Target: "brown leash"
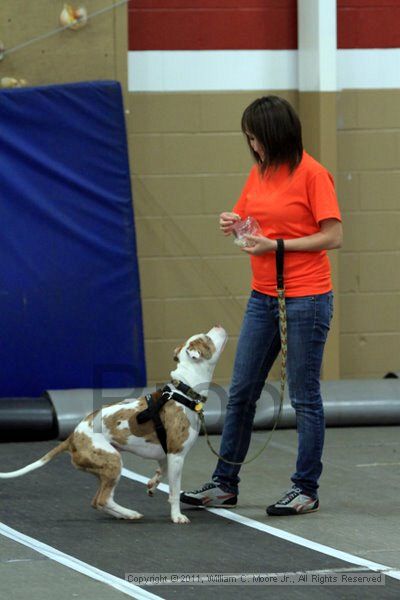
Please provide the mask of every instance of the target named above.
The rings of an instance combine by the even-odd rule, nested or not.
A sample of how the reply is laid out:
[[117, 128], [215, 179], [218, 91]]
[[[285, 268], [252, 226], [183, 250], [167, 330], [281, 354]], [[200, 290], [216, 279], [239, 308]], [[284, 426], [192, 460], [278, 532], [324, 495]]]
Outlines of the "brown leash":
[[272, 436], [277, 426], [282, 412], [286, 379], [287, 345], [287, 320], [283, 272], [284, 268], [284, 243], [282, 239], [277, 239], [276, 262], [277, 285], [279, 316], [279, 323], [281, 343], [281, 360], [280, 383], [280, 396], [278, 413], [274, 425], [261, 449], [253, 457], [241, 462], [230, 461], [220, 455], [212, 446], [206, 427], [204, 413], [203, 409], [198, 412], [202, 429], [206, 438], [206, 442], [212, 453], [225, 463], [233, 465], [242, 465], [247, 464], [253, 461], [261, 455], [270, 443]]

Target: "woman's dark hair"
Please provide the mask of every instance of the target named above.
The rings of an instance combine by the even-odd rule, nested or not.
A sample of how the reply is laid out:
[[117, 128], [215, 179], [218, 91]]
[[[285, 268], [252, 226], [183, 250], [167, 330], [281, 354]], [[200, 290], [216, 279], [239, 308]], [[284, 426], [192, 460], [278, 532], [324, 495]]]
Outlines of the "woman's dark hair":
[[[269, 167], [276, 168], [284, 164], [288, 165], [290, 172], [293, 172], [301, 161], [303, 152], [301, 125], [299, 118], [290, 103], [278, 96], [269, 95], [255, 100], [245, 109], [242, 118], [241, 127], [247, 138], [250, 150], [263, 175]], [[264, 147], [265, 155], [263, 160], [251, 147], [249, 139], [249, 134], [255, 137]]]

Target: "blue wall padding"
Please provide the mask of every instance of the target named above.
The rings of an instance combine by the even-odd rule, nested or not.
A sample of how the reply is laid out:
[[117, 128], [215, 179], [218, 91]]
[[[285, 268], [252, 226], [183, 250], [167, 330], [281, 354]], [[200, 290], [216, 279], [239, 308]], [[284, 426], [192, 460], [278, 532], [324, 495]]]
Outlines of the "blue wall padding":
[[143, 386], [146, 382], [141, 303], [126, 135], [121, 89], [119, 83], [103, 81], [0, 91], [0, 396], [36, 396], [48, 389]]

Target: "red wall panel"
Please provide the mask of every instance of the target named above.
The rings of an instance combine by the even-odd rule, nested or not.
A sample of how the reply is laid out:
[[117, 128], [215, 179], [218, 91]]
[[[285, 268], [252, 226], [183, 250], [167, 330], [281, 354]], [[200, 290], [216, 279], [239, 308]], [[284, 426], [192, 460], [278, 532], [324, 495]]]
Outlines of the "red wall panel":
[[204, 9], [237, 8], [283, 8], [292, 6], [296, 6], [297, 0], [210, 0], [129, 0], [129, 9], [134, 10], [138, 8], [149, 9], [162, 9], [166, 10], [179, 9], [196, 9], [200, 10]]
[[[297, 49], [297, 0], [129, 0], [129, 46], [131, 50], [162, 50], [293, 49]], [[338, 48], [381, 48], [400, 47], [400, 0], [338, 0]]]
[[235, 49], [297, 49], [297, 23], [296, 0], [278, 0], [266, 2], [265, 0], [203, 0], [199, 3], [192, 0], [131, 0], [129, 7], [129, 37], [131, 50], [212, 50]]
[[381, 48], [400, 47], [400, 0], [338, 0], [338, 47], [343, 49], [350, 48]]

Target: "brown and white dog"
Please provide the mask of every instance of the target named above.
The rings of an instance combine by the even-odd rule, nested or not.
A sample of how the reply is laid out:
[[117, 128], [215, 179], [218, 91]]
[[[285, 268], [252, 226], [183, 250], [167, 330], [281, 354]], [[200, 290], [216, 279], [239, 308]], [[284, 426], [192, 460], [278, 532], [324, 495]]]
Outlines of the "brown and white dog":
[[[40, 459], [19, 470], [0, 474], [0, 479], [18, 477], [43, 466], [55, 457], [65, 451], [70, 453], [73, 465], [79, 469], [95, 474], [100, 479], [100, 486], [92, 502], [93, 507], [120, 519], [136, 520], [142, 517], [140, 513], [117, 504], [113, 498], [115, 489], [121, 476], [122, 464], [120, 450], [128, 451], [145, 458], [155, 459], [160, 464], [153, 478], [147, 484], [149, 494], [152, 495], [163, 475], [167, 470], [170, 490], [171, 518], [174, 523], [188, 523], [189, 519], [181, 513], [179, 500], [182, 470], [185, 457], [197, 438], [200, 427], [199, 416], [195, 411], [172, 399], [168, 400], [160, 410], [160, 416], [167, 434], [167, 454], [163, 449], [156, 434], [153, 420], [139, 425], [136, 416], [148, 407], [144, 396], [137, 399], [128, 399], [121, 402], [106, 406], [84, 418], [69, 437]], [[171, 372], [171, 379], [176, 383], [181, 382], [202, 396], [206, 398], [216, 364], [226, 344], [227, 334], [221, 326], [215, 326], [206, 334], [194, 335], [174, 351], [174, 358], [178, 363], [176, 369]], [[161, 395], [161, 391], [151, 394], [155, 403]], [[172, 382], [169, 389], [182, 395]]]

